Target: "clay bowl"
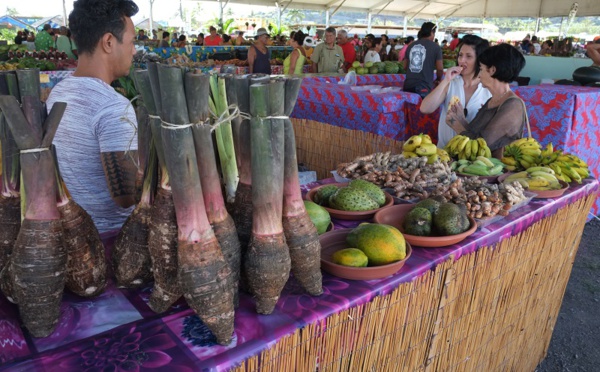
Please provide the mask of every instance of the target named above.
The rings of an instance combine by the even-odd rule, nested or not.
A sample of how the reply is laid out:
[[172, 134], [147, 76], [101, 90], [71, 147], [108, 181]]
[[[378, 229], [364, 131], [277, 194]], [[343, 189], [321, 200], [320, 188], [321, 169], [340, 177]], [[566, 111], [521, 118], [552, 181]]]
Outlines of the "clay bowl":
[[404, 219], [408, 212], [413, 209], [416, 205], [406, 204], [399, 204], [382, 210], [376, 213], [373, 220], [377, 223], [390, 225], [395, 227], [402, 232], [406, 240], [411, 244], [415, 246], [431, 248], [440, 247], [456, 244], [460, 242], [475, 232], [477, 228], [477, 223], [473, 218], [469, 217], [470, 223], [470, 228], [466, 231], [460, 234], [447, 236], [417, 236], [404, 233], [403, 225]]
[[527, 189], [527, 192], [528, 191], [535, 194], [534, 198], [542, 199], [549, 198], [555, 198], [563, 195], [569, 187], [568, 183], [567, 183], [563, 181], [559, 181], [562, 187], [561, 189], [553, 190], [533, 190]]
[[406, 241], [406, 257], [402, 260], [387, 265], [368, 267], [352, 267], [339, 265], [332, 262], [332, 256], [334, 252], [346, 248], [350, 248], [346, 242], [346, 237], [353, 228], [345, 228], [332, 231], [324, 234], [319, 237], [322, 249], [321, 254], [321, 266], [322, 270], [328, 273], [342, 278], [354, 280], [369, 280], [385, 278], [398, 272], [409, 258], [412, 252], [410, 244]]
[[[385, 197], [385, 204], [381, 207], [377, 209], [365, 211], [344, 211], [331, 208], [327, 207], [324, 207], [330, 214], [331, 217], [344, 220], [364, 220], [373, 217], [376, 212], [390, 206], [394, 204], [394, 200], [392, 196], [388, 193], [384, 191]], [[334, 183], [319, 186], [312, 189], [306, 194], [306, 199], [314, 202], [314, 196], [318, 190], [322, 187], [330, 185], [335, 185], [339, 187], [347, 187], [347, 183]]]

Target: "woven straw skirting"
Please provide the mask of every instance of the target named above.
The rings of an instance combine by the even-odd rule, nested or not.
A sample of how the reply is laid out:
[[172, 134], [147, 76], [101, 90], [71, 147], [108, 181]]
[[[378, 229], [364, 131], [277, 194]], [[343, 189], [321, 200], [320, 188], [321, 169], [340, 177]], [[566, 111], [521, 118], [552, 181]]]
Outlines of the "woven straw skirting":
[[357, 157], [379, 152], [391, 151], [395, 153], [401, 153], [403, 142], [359, 130], [353, 130], [311, 120], [291, 118], [294, 127], [298, 162], [302, 163], [312, 170], [317, 172], [317, 178], [322, 179], [332, 177], [330, 171], [335, 170], [339, 163], [350, 162]]
[[316, 324], [310, 324], [283, 338], [260, 354], [243, 362], [235, 371], [461, 371], [534, 371], [539, 362], [545, 357], [588, 214], [596, 196], [591, 195], [563, 208], [556, 213], [534, 224], [522, 233], [504, 240], [491, 247], [485, 247], [456, 261], [450, 259], [413, 281], [402, 285], [388, 295], [376, 297], [370, 302], [333, 315]]

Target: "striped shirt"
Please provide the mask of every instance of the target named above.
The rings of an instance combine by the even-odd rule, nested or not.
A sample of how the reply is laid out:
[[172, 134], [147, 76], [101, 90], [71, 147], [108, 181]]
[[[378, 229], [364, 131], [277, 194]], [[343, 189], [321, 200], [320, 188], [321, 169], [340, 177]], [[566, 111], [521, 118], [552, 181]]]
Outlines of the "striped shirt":
[[100, 153], [137, 150], [137, 139], [134, 126], [137, 126], [134, 110], [126, 98], [119, 94], [109, 85], [97, 78], [83, 77], [68, 77], [53, 88], [47, 101], [48, 113], [55, 102], [66, 102], [67, 106], [53, 142], [57, 151], [59, 168], [66, 185], [73, 199], [90, 214], [100, 233], [121, 228], [122, 224], [134, 208], [122, 208], [111, 199], [101, 160]]

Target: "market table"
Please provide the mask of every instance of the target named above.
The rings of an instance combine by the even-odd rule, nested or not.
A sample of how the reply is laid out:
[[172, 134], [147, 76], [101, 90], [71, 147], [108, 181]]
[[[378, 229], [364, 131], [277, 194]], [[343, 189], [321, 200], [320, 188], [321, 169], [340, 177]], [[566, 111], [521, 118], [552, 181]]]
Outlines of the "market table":
[[[59, 328], [48, 338], [34, 339], [20, 327], [16, 307], [0, 295], [0, 370], [33, 371], [123, 369], [150, 369], [174, 371], [315, 371], [346, 370], [357, 371], [416, 370], [509, 370], [532, 371], [545, 356], [584, 226], [585, 217], [596, 197], [600, 187], [596, 179], [586, 179], [583, 184], [572, 187], [560, 198], [533, 201], [502, 220], [489, 225], [457, 245], [433, 249], [415, 247], [412, 256], [398, 273], [380, 280], [351, 281], [324, 274], [324, 294], [319, 297], [307, 296], [293, 279], [289, 281], [272, 315], [256, 315], [252, 298], [242, 293], [236, 315], [234, 341], [227, 347], [217, 345], [197, 316], [181, 301], [164, 314], [155, 314], [147, 307], [150, 286], [137, 290], [117, 289], [111, 281], [106, 292], [94, 299], [80, 298], [68, 293], [64, 295]], [[336, 228], [355, 226], [358, 222], [336, 221]], [[105, 243], [110, 249], [115, 239], [105, 236]]]
[[[535, 86], [523, 86], [515, 89], [515, 93], [525, 101], [531, 124], [532, 134], [543, 146], [552, 141], [555, 148], [559, 148], [563, 151], [576, 154], [588, 163], [590, 171], [595, 178], [600, 177], [600, 89], [591, 87], [584, 87], [542, 84]], [[600, 212], [600, 199], [592, 209], [592, 213], [597, 216]]]
[[[304, 78], [297, 102], [291, 117], [296, 134], [296, 142], [299, 160], [317, 173], [319, 178], [328, 177], [337, 164], [349, 161], [365, 154], [382, 151], [401, 151], [402, 141], [415, 134], [425, 133], [436, 139], [439, 114], [422, 115], [419, 110], [421, 99], [418, 94], [400, 91], [406, 75], [397, 74], [358, 75], [356, 86], [338, 84], [344, 79], [344, 75], [329, 76], [311, 76]], [[367, 85], [376, 85], [395, 88], [397, 90], [385, 93], [354, 90]]]

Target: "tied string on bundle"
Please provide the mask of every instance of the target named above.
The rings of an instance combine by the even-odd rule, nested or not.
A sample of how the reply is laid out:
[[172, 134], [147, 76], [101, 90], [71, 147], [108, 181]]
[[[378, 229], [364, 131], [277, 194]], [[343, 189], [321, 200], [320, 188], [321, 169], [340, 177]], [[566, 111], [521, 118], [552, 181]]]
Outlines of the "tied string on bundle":
[[48, 151], [51, 149], [48, 147], [44, 147], [42, 148], [36, 148], [20, 150], [20, 154], [34, 154], [46, 151]]
[[[196, 123], [178, 124], [169, 123], [161, 119], [162, 128], [173, 130], [189, 128], [194, 126], [211, 125], [211, 132], [215, 130], [221, 125], [234, 119], [238, 117], [245, 119], [250, 120], [251, 116], [246, 113], [240, 111], [238, 105], [233, 104], [228, 106], [228, 110], [224, 111], [221, 115], [217, 116], [215, 112], [211, 109], [209, 109], [210, 115], [208, 119]], [[148, 115], [151, 118], [161, 118], [158, 116]], [[212, 125], [210, 123], [211, 119], [215, 119], [215, 121]]]
[[135, 108], [132, 103], [142, 96], [138, 94], [130, 100], [129, 100], [127, 105], [125, 106], [124, 113], [120, 119], [131, 125], [134, 131], [132, 136], [128, 142], [127, 148], [125, 152], [125, 155], [130, 157], [134, 164], [137, 170], [140, 171], [140, 166], [138, 158], [133, 156], [131, 148], [133, 141], [137, 138], [138, 132], [138, 127], [137, 122], [132, 121], [128, 113], [130, 107], [134, 110], [133, 114], [135, 118]]

